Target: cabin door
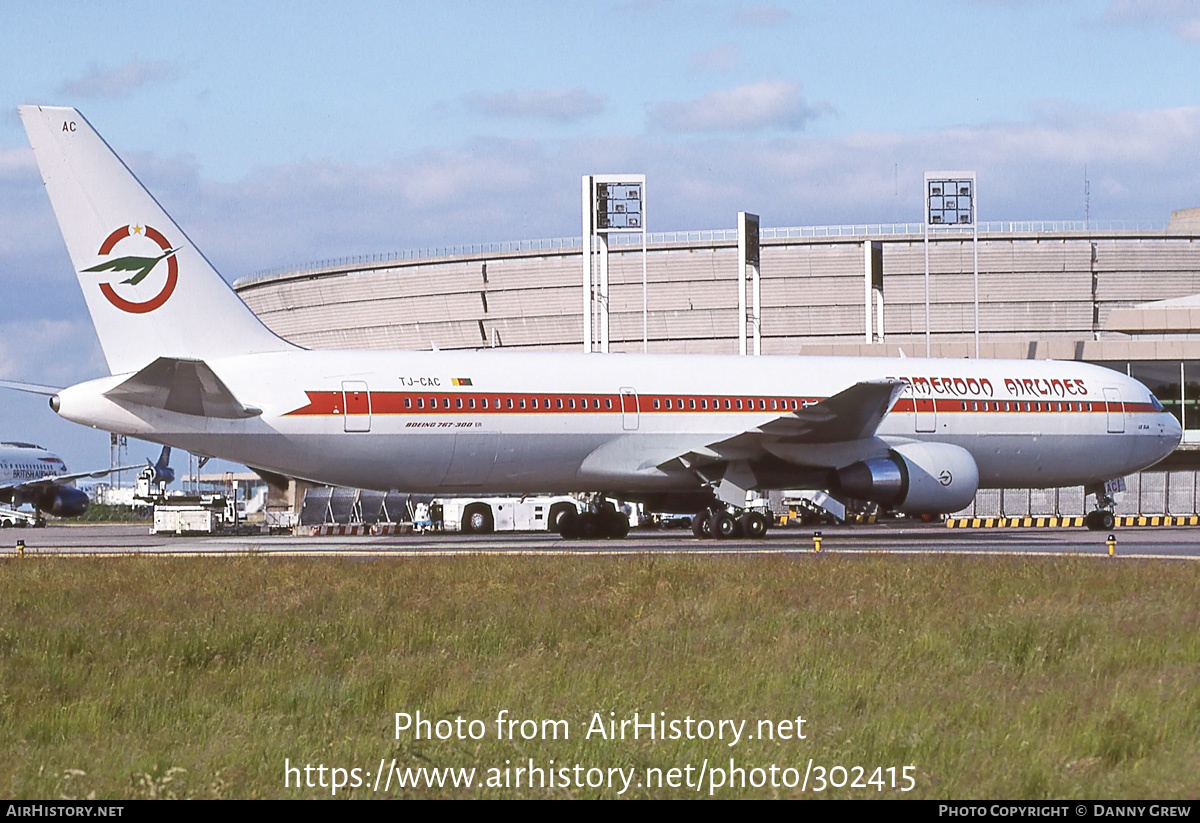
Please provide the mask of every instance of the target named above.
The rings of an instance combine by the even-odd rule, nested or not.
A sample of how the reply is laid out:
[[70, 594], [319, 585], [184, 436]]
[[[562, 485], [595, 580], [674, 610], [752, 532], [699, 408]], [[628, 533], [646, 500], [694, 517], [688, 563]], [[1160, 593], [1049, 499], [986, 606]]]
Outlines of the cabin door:
[[639, 415], [638, 396], [635, 389], [627, 387], [620, 388], [623, 429], [627, 431], [636, 431], [639, 426]]
[[1107, 430], [1111, 433], [1123, 433], [1125, 429], [1125, 410], [1119, 389], [1114, 387], [1105, 387], [1103, 391], [1105, 399], [1107, 415]]

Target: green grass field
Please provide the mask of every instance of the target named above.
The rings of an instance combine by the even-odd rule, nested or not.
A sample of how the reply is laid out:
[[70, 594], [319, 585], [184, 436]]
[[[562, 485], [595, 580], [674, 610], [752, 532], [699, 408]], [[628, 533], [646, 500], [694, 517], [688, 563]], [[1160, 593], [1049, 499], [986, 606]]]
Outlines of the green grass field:
[[[719, 797], [1182, 798], [1200, 793], [1200, 564], [1098, 559], [850, 558], [827, 554], [786, 557], [472, 558], [382, 561], [292, 560], [245, 557], [220, 560], [11, 558], [0, 566], [0, 795], [12, 797], [330, 797], [331, 788], [284, 788], [285, 765], [360, 768], [360, 786], [340, 788], [336, 796], [617, 797], [620, 787], [512, 786], [515, 767], [622, 769], [635, 776], [621, 797], [708, 797], [716, 767], [779, 768], [778, 780], [809, 774], [808, 786], [716, 787]], [[669, 720], [746, 720], [745, 734], [754, 734], [759, 720], [805, 719], [803, 740], [620, 739], [584, 738], [593, 715], [620, 721], [636, 712]], [[394, 758], [397, 768], [474, 768], [481, 786], [373, 789], [374, 774]], [[481, 721], [481, 739], [416, 740], [409, 730], [396, 739], [395, 712]], [[511, 720], [565, 720], [570, 739], [498, 739], [495, 719], [502, 709]], [[862, 767], [861, 784], [880, 766], [886, 787], [816, 787], [814, 767]], [[681, 769], [680, 784], [696, 780], [704, 762], [708, 777], [702, 788], [644, 786], [648, 770]], [[907, 793], [891, 788], [891, 779], [908, 765], [916, 787]]]

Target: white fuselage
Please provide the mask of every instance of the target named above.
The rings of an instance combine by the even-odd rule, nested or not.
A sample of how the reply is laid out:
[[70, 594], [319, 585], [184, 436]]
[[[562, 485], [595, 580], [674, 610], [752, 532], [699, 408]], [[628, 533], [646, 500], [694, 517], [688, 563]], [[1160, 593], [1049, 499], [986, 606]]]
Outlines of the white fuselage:
[[44, 478], [67, 473], [66, 466], [59, 457], [40, 447], [29, 444], [21, 444], [6, 443], [0, 445], [0, 488], [17, 486]]
[[[129, 375], [118, 375], [71, 387], [58, 395], [59, 413], [70, 420], [299, 478], [352, 487], [450, 493], [695, 490], [702, 481], [671, 459], [737, 435], [867, 380], [900, 379], [909, 384], [872, 439], [879, 449], [912, 441], [954, 444], [968, 451], [978, 465], [980, 487], [1048, 487], [1097, 483], [1142, 469], [1164, 458], [1181, 440], [1179, 422], [1137, 381], [1108, 369], [1074, 362], [795, 357], [764, 357], [482, 352], [288, 351], [208, 360], [208, 364], [240, 401], [263, 412], [248, 419], [205, 418], [115, 402], [102, 395]], [[836, 468], [863, 457], [861, 440], [848, 449], [835, 445], [792, 446], [774, 454], [790, 465]]]

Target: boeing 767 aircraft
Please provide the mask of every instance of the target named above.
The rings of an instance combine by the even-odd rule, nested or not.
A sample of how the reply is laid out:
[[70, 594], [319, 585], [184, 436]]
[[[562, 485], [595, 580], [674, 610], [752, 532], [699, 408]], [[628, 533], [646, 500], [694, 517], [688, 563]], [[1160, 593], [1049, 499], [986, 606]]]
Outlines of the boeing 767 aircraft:
[[[19, 109], [111, 373], [56, 392], [50, 406], [68, 420], [250, 465], [267, 478], [289, 477], [353, 487], [457, 494], [587, 492], [645, 502], [650, 510], [693, 512], [696, 534], [762, 536], [767, 518], [745, 508], [748, 490], [817, 489], [910, 513], [950, 513], [969, 505], [978, 488], [1085, 485], [1101, 502], [1088, 524], [1106, 525], [1104, 482], [1149, 467], [1170, 453], [1181, 439], [1181, 427], [1142, 383], [1110, 370], [1077, 362], [606, 354], [304, 350], [276, 336], [261, 323], [79, 112], [72, 108], [27, 106]], [[608, 504], [563, 525], [575, 533], [618, 535], [628, 528]]]

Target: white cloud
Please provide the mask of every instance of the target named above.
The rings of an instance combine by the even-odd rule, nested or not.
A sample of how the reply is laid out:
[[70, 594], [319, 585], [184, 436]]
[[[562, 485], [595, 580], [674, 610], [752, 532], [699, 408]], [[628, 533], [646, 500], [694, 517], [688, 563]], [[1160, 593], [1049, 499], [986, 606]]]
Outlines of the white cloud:
[[1107, 9], [1105, 17], [1110, 23], [1123, 24], [1143, 24], [1164, 23], [1169, 26], [1175, 36], [1187, 42], [1200, 43], [1200, 7], [1192, 0], [1114, 0]]
[[716, 91], [691, 101], [669, 101], [653, 105], [648, 113], [651, 123], [670, 132], [748, 132], [774, 129], [802, 130], [809, 121], [832, 110], [822, 103], [811, 107], [803, 98], [798, 84], [780, 81], [764, 81], [726, 90]]
[[510, 91], [499, 93], [474, 93], [464, 96], [463, 101], [469, 107], [478, 109], [491, 116], [562, 122], [576, 121], [603, 112], [606, 103], [604, 98], [581, 89], [554, 89], [552, 90]]
[[168, 62], [142, 61], [135, 57], [120, 66], [104, 68], [92, 60], [83, 75], [63, 82], [57, 90], [62, 94], [77, 97], [100, 98], [116, 98], [125, 96], [153, 82], [166, 82], [178, 77], [178, 70]]
[[57, 319], [11, 319], [0, 322], [0, 378], [40, 383], [53, 386], [64, 386], [92, 378], [108, 372], [92, 326], [86, 316]]

